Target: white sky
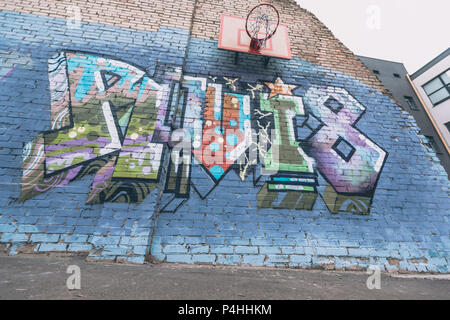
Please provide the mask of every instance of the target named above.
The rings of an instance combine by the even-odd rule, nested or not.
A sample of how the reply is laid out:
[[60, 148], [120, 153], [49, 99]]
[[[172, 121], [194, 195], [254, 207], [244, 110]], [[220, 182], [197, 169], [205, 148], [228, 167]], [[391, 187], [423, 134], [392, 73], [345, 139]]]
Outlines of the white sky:
[[450, 46], [450, 0], [296, 0], [299, 5], [316, 15], [333, 33], [341, 41], [356, 54], [371, 57], [404, 63], [409, 73], [413, 73], [444, 51]]

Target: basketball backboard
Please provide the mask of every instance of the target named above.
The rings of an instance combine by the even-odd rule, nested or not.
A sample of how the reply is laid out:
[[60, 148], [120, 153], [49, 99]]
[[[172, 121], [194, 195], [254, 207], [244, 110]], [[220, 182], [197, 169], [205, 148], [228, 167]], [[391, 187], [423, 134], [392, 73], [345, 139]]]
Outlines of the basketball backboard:
[[278, 27], [277, 31], [271, 38], [267, 40], [265, 47], [261, 49], [261, 51], [257, 53], [250, 50], [250, 44], [251, 40], [246, 31], [246, 19], [239, 17], [223, 14], [221, 17], [221, 24], [218, 44], [218, 48], [238, 52], [242, 52], [261, 55], [269, 57], [273, 57], [285, 59], [291, 59], [291, 53], [288, 34], [288, 30], [287, 26], [280, 24]]

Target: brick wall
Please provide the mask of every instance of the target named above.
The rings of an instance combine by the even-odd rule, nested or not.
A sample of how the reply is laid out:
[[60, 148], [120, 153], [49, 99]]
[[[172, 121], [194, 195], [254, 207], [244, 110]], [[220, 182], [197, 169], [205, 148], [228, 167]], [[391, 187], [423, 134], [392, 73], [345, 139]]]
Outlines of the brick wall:
[[[33, 147], [26, 158], [36, 160], [40, 153], [34, 147], [35, 138], [46, 132], [65, 126], [69, 118], [57, 116], [62, 114], [51, 102], [51, 96], [57, 94], [57, 84], [50, 84], [52, 65], [48, 62], [56, 53], [89, 52], [92, 57], [97, 53], [105, 59], [113, 58], [131, 64], [144, 71], [161, 84], [165, 75], [182, 66], [188, 39], [188, 30], [161, 26], [157, 32], [139, 31], [88, 22], [83, 22], [80, 29], [70, 29], [64, 19], [46, 17], [9, 11], [0, 11], [2, 22], [0, 48], [3, 71], [7, 76], [0, 82], [1, 104], [1, 176], [0, 187], [2, 191], [0, 224], [1, 242], [8, 243], [8, 253], [61, 251], [90, 253], [91, 259], [125, 261], [142, 263], [149, 245], [158, 190], [154, 190], [139, 206], [135, 203], [105, 204], [85, 204], [95, 172], [95, 163], [84, 167], [73, 176], [65, 172], [60, 176], [42, 180], [43, 168], [30, 166], [28, 171], [22, 152], [30, 142]], [[63, 100], [62, 107], [72, 107], [73, 115], [90, 111], [67, 103]], [[28, 172], [30, 179], [20, 178]], [[36, 191], [35, 187], [40, 190], [53, 190], [48, 192]], [[32, 182], [41, 181], [35, 186]]]
[[160, 26], [168, 26], [183, 29], [189, 29], [191, 25], [191, 19], [193, 8], [194, 0], [179, 0], [167, 1], [155, 0], [147, 1], [125, 0], [104, 0], [100, 1], [68, 0], [35, 0], [29, 1], [15, 0], [3, 4], [1, 9], [5, 10], [66, 19], [71, 19], [74, 15], [75, 10], [71, 8], [79, 8], [82, 21], [109, 25], [126, 28], [134, 30], [157, 31]]
[[253, 0], [239, 3], [233, 0], [217, 1], [197, 0], [197, 8], [192, 30], [192, 36], [198, 38], [210, 40], [217, 40], [220, 27], [220, 15], [225, 14], [246, 17], [250, 9], [262, 2], [273, 4], [279, 10], [281, 22], [288, 26], [290, 42], [293, 55], [303, 60], [347, 74], [363, 82], [368, 85], [385, 93], [385, 89], [373, 73], [363, 66], [357, 57], [337, 39], [334, 36], [330, 30], [324, 25], [312, 14], [308, 11], [300, 7], [293, 1], [276, 0], [268, 1]]
[[[389, 98], [376, 77], [313, 15], [290, 1], [273, 1], [289, 31], [293, 57], [290, 61], [272, 59], [265, 68], [261, 57], [242, 54], [235, 65], [233, 53], [216, 49], [221, 12], [242, 16], [258, 1], [194, 1], [161, 2], [109, 1], [15, 1], [0, 12], [0, 241], [2, 249], [11, 255], [22, 253], [87, 253], [92, 260], [143, 263], [145, 258], [169, 262], [346, 269], [364, 269], [373, 264], [389, 271], [449, 272], [449, 181], [435, 154], [420, 143], [419, 131], [413, 119]], [[81, 24], [68, 20], [67, 5], [80, 7]], [[183, 136], [189, 148], [181, 148], [176, 137]]]

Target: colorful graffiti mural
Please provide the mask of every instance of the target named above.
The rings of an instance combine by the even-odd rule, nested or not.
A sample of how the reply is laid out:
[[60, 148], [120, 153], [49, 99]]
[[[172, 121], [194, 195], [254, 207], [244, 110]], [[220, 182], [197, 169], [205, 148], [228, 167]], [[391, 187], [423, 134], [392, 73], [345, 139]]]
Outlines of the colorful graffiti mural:
[[162, 182], [164, 190], [161, 200], [161, 211], [174, 212], [188, 200], [192, 189], [204, 200], [232, 169], [243, 181], [252, 176], [254, 186], [260, 189], [257, 195], [258, 207], [305, 210], [311, 210], [318, 198], [319, 174], [328, 182], [321, 197], [331, 212], [347, 211], [363, 214], [369, 213], [377, 182], [388, 154], [354, 126], [365, 112], [365, 107], [343, 88], [311, 86], [302, 97], [295, 95], [296, 84], [285, 84], [281, 78], [268, 82], [246, 83], [237, 78], [219, 76], [182, 75], [180, 70], [168, 71], [159, 83], [149, 77], [143, 69], [122, 61], [79, 52], [60, 52], [48, 61], [51, 98], [51, 130], [38, 136], [24, 147], [23, 171], [21, 200], [25, 201], [37, 195], [90, 174], [95, 174], [86, 202], [91, 204], [107, 202], [141, 202]]
[[[24, 200], [92, 173], [96, 174], [86, 203], [94, 203], [110, 201], [141, 202], [157, 185], [161, 168], [161, 156], [171, 130], [163, 125], [165, 117], [169, 86], [159, 85], [151, 79], [140, 69], [124, 62], [86, 54], [71, 52], [63, 52], [51, 58], [48, 63], [51, 98], [51, 123], [52, 130], [44, 133], [25, 146], [24, 151], [24, 164], [21, 199]], [[174, 80], [178, 76], [173, 74]]]

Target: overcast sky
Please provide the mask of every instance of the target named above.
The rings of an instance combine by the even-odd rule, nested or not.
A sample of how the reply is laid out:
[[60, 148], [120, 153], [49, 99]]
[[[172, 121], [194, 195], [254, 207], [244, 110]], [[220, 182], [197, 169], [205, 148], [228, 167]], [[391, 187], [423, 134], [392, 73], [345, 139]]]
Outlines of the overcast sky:
[[296, 0], [299, 5], [315, 14], [333, 33], [339, 39], [357, 55], [372, 57], [404, 63], [409, 73], [413, 73], [444, 51], [450, 46], [450, 0], [302, 0]]

